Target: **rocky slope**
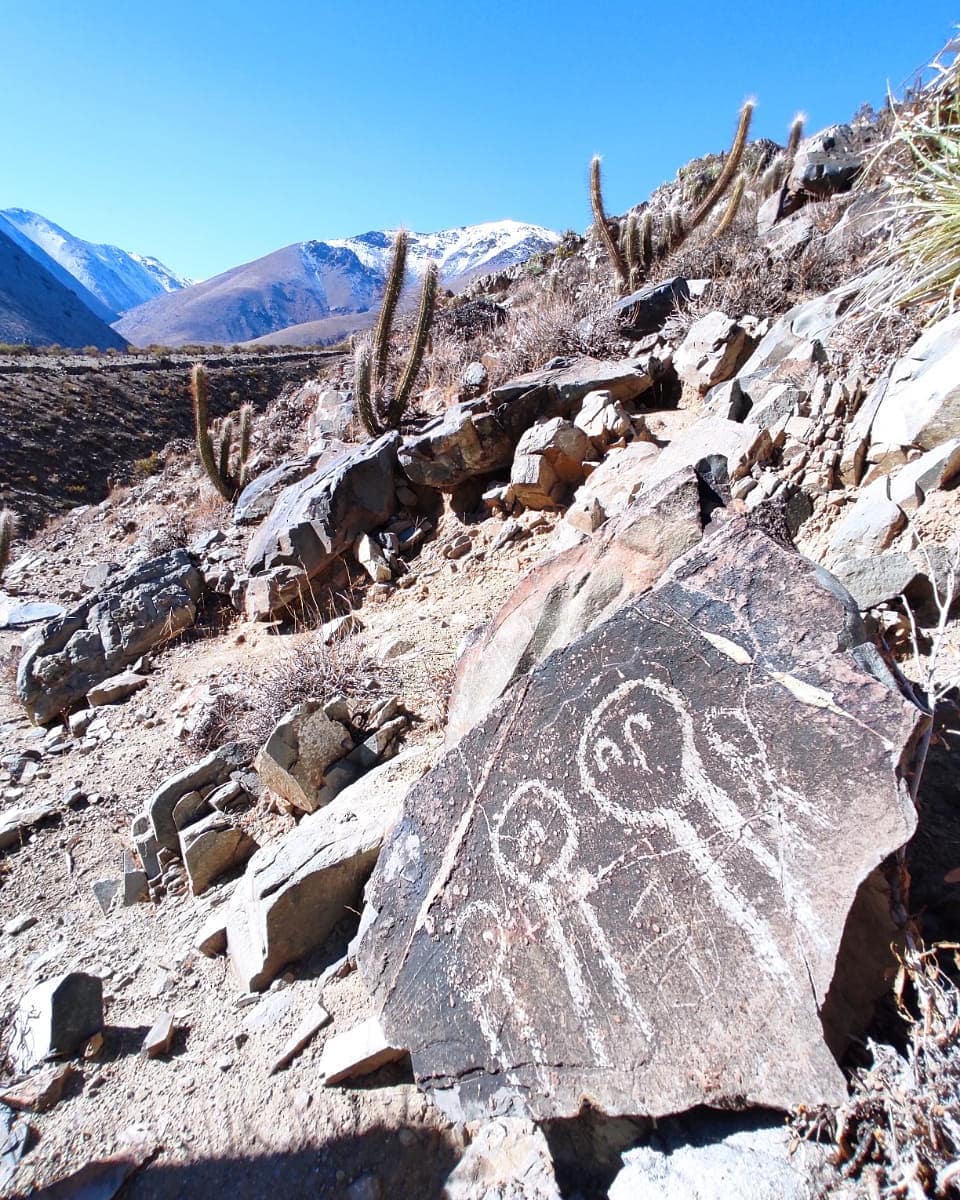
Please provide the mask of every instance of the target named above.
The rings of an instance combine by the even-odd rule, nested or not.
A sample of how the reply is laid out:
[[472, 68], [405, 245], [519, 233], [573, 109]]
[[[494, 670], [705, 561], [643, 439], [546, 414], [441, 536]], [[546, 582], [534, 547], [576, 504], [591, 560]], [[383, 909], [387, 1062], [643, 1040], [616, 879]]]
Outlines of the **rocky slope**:
[[188, 285], [190, 281], [174, 273], [155, 258], [126, 251], [112, 245], [92, 243], [77, 237], [45, 217], [27, 210], [13, 208], [0, 212], [0, 219], [18, 230], [28, 251], [39, 257], [52, 258], [79, 286], [78, 294], [83, 298], [87, 294], [94, 296], [113, 322], [121, 314], [158, 296], [178, 290]]
[[[921, 945], [957, 934], [960, 518], [960, 318], [949, 314], [921, 334], [905, 319], [862, 333], [866, 259], [895, 215], [886, 195], [839, 192], [769, 217], [755, 191], [730, 234], [686, 246], [689, 271], [623, 300], [614, 294], [598, 239], [587, 237], [536, 273], [503, 272], [443, 317], [412, 416], [372, 441], [354, 416], [348, 362], [319, 361], [320, 377], [273, 401], [254, 421], [254, 478], [232, 505], [220, 504], [190, 450], [172, 445], [158, 474], [59, 517], [14, 549], [0, 641], [18, 676], [2, 696], [0, 993], [9, 1187], [22, 1193], [89, 1168], [142, 1200], [221, 1188], [239, 1197], [316, 1192], [343, 1200], [407, 1197], [627, 1200], [639, 1196], [807, 1200], [895, 1194], [907, 1152], [926, 1195], [946, 1195], [957, 1152], [958, 992]], [[901, 1025], [889, 989], [896, 978], [925, 1016]]]
[[[125, 315], [115, 328], [134, 345], [234, 344], [276, 335], [274, 340], [303, 345], [306, 337], [333, 341], [354, 325], [343, 318], [371, 312], [383, 291], [392, 238], [390, 232], [376, 231], [345, 240], [299, 242], [184, 290], [157, 299]], [[548, 230], [510, 220], [425, 234], [410, 234], [409, 262], [412, 275], [421, 274], [428, 260], [439, 263], [443, 285], [454, 290], [479, 273], [487, 273], [524, 261], [540, 251], [553, 249], [560, 237]], [[287, 328], [316, 322], [322, 324], [286, 333]]]
[[25, 343], [38, 346], [57, 345], [73, 347], [124, 348], [127, 343], [70, 288], [0, 228], [0, 341], [12, 344]]

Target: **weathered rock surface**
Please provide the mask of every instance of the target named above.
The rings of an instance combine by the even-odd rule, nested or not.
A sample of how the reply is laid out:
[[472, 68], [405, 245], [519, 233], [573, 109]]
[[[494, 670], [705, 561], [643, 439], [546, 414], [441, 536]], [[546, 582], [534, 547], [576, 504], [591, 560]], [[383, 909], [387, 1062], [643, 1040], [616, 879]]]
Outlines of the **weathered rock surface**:
[[248, 524], [265, 518], [270, 512], [280, 492], [287, 487], [299, 481], [315, 469], [313, 461], [308, 456], [283, 462], [253, 479], [241, 492], [235, 503], [233, 519], [236, 524]]
[[[191, 794], [225, 783], [233, 772], [247, 765], [253, 756], [250, 747], [241, 743], [228, 743], [213, 751], [202, 759], [167, 778], [152, 795], [146, 805], [145, 814], [150, 820], [157, 846], [179, 854], [178, 827], [174, 819], [174, 809], [181, 800]], [[134, 841], [144, 837], [143, 825], [135, 818], [133, 829]]]
[[953, 313], [925, 331], [906, 355], [894, 364], [888, 385], [873, 421], [871, 433], [873, 441], [900, 446], [916, 446], [928, 451], [944, 440], [960, 436], [960, 313]]
[[87, 693], [86, 697], [89, 703], [93, 707], [103, 706], [119, 702], [147, 685], [149, 681], [147, 677], [132, 670], [128, 670], [109, 677], [93, 686]]
[[[296, 808], [307, 813], [315, 812], [320, 804], [327, 769], [353, 749], [353, 741], [344, 725], [326, 715], [320, 701], [306, 701], [281, 718], [256, 758], [256, 768], [263, 784]], [[334, 798], [331, 792], [323, 801]]]
[[584, 397], [593, 390], [607, 389], [614, 400], [625, 403], [636, 399], [652, 386], [653, 380], [635, 360], [604, 362], [588, 359], [560, 359], [557, 364], [512, 380], [478, 399], [454, 405], [441, 416], [427, 423], [419, 433], [406, 437], [398, 453], [401, 467], [412, 482], [449, 491], [474, 477], [509, 467], [520, 438], [536, 421], [559, 417], [568, 419], [575, 415]]
[[261, 619], [297, 598], [309, 581], [321, 573], [362, 534], [383, 525], [396, 512], [395, 465], [399, 435], [392, 432], [357, 449], [349, 451], [282, 491], [250, 545], [245, 562], [251, 577], [244, 598], [249, 619]]
[[614, 305], [614, 312], [618, 314], [622, 330], [631, 336], [638, 337], [657, 332], [662, 329], [671, 315], [680, 305], [689, 301], [691, 293], [688, 281], [680, 277], [673, 277], [660, 283], [629, 294]]
[[518, 1118], [501, 1118], [486, 1123], [475, 1133], [465, 1153], [446, 1181], [440, 1200], [561, 1200], [549, 1147], [544, 1133], [531, 1121]]
[[682, 431], [657, 455], [643, 475], [643, 483], [646, 488], [654, 487], [678, 471], [691, 466], [705, 474], [722, 475], [731, 483], [746, 474], [754, 464], [764, 462], [773, 450], [769, 432], [748, 421], [743, 423], [707, 415]]
[[402, 755], [374, 770], [343, 791], [330, 805], [308, 816], [283, 837], [259, 850], [251, 859], [233, 897], [227, 923], [227, 949], [237, 977], [248, 990], [261, 990], [286, 966], [322, 944], [349, 907], [358, 905], [362, 888], [374, 866], [383, 838], [398, 816], [402, 800], [418, 770], [417, 754]]
[[35, 721], [44, 724], [83, 698], [92, 686], [121, 671], [159, 643], [193, 624], [203, 584], [200, 575], [186, 551], [173, 550], [110, 579], [102, 590], [88, 597], [71, 611], [40, 626], [28, 635], [17, 673], [17, 695]]
[[449, 705], [446, 744], [452, 746], [486, 715], [511, 683], [557, 649], [571, 643], [631, 599], [650, 589], [666, 568], [700, 539], [702, 530], [698, 481], [689, 467], [638, 498], [615, 520], [609, 522], [595, 537], [562, 552], [528, 573], [487, 627], [464, 652], [459, 661]]
[[871, 144], [876, 136], [876, 130], [868, 123], [855, 125], [843, 124], [832, 125], [801, 141], [796, 154], [787, 187], [790, 194], [804, 193], [817, 199], [848, 190], [863, 168]]
[[226, 814], [216, 812], [190, 825], [180, 832], [181, 856], [189, 878], [192, 894], [198, 895], [205, 891], [217, 878], [245, 862], [258, 849], [257, 844], [235, 820]]
[[674, 354], [673, 365], [682, 382], [701, 394], [705, 394], [711, 387], [732, 378], [754, 349], [756, 342], [739, 323], [719, 310], [707, 314], [692, 325], [683, 341]]
[[795, 1143], [792, 1131], [782, 1122], [773, 1125], [765, 1115], [755, 1116], [705, 1112], [700, 1115], [660, 1122], [649, 1143], [627, 1151], [623, 1156], [624, 1165], [609, 1190], [609, 1200], [747, 1200], [816, 1200], [825, 1178], [828, 1149], [811, 1142]]
[[404, 1049], [393, 1046], [386, 1036], [379, 1021], [375, 1018], [370, 1018], [351, 1029], [330, 1037], [324, 1045], [319, 1066], [319, 1073], [325, 1085], [333, 1085], [347, 1079], [369, 1074], [404, 1057]]
[[0, 852], [19, 843], [35, 825], [56, 815], [56, 807], [51, 804], [40, 804], [29, 806], [0, 810]]
[[96, 976], [80, 972], [75, 972], [57, 976], [37, 985], [23, 996], [15, 1015], [9, 1053], [19, 1071], [27, 1071], [48, 1057], [68, 1056], [77, 1052], [86, 1040], [100, 1031], [103, 1023], [102, 984]]
[[897, 774], [916, 739], [919, 712], [894, 689], [845, 592], [822, 572], [737, 517], [683, 558], [658, 587], [539, 665], [410, 792], [366, 894], [378, 914], [362, 941], [358, 962], [390, 1040], [410, 1049], [416, 1076], [448, 1113], [474, 1118], [525, 1111], [535, 1119], [576, 1114], [584, 1101], [609, 1113], [664, 1115], [699, 1104], [777, 1107], [844, 1099], [845, 1081], [824, 1040], [843, 1045], [844, 1029], [825, 1030], [821, 1018], [847, 916], [861, 882], [913, 829], [916, 816]]

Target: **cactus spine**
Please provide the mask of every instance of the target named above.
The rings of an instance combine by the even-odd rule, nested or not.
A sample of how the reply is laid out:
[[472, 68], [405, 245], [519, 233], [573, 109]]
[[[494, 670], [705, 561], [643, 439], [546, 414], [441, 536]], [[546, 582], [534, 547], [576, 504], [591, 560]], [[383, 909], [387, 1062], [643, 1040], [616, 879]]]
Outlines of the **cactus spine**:
[[601, 178], [600, 157], [595, 155], [591, 163], [590, 182], [591, 203], [597, 232], [603, 243], [621, 289], [629, 286], [629, 271], [618, 243], [612, 232], [604, 210]]
[[[197, 449], [203, 468], [219, 493], [226, 500], [232, 502], [247, 481], [247, 461], [249, 456], [253, 409], [248, 403], [241, 406], [236, 427], [232, 418], [227, 418], [211, 433], [209, 421], [209, 382], [205, 368], [199, 362], [192, 367], [190, 383]], [[233, 445], [235, 429], [237, 433], [237, 445]]]
[[11, 547], [18, 531], [18, 519], [16, 513], [8, 508], [3, 508], [0, 512], [0, 581], [3, 576], [9, 562]]
[[407, 249], [407, 233], [401, 229], [396, 237], [383, 300], [371, 346], [366, 340], [360, 342], [355, 349], [354, 376], [354, 395], [358, 413], [364, 427], [371, 436], [377, 436], [387, 428], [399, 428], [419, 372], [428, 341], [436, 303], [438, 283], [438, 270], [436, 264], [430, 264], [424, 274], [415, 328], [406, 363], [397, 387], [387, 401], [385, 420], [381, 420], [376, 397], [386, 394], [390, 359], [390, 345], [393, 321], [403, 284]]

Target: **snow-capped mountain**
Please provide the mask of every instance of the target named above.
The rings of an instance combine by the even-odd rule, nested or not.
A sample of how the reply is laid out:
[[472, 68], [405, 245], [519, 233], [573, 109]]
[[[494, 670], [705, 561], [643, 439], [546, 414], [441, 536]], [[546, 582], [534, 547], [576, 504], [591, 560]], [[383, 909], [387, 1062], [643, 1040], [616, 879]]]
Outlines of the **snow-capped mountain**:
[[19, 244], [34, 256], [31, 246], [37, 247], [47, 258], [52, 259], [103, 306], [103, 315], [109, 320], [115, 320], [123, 313], [156, 297], [188, 286], [190, 281], [177, 275], [154, 258], [125, 251], [115, 246], [90, 243], [75, 236], [41, 215], [22, 209], [14, 208], [0, 212], [0, 216], [23, 236]]
[[[159, 297], [127, 313], [114, 327], [134, 345], [202, 343], [235, 344], [298, 326], [296, 341], [322, 341], [342, 334], [349, 325], [348, 315], [367, 313], [378, 306], [383, 290], [395, 231], [373, 231], [351, 238], [296, 243], [198, 284]], [[431, 260], [439, 263], [442, 285], [454, 290], [472, 277], [505, 269], [559, 244], [560, 235], [542, 227], [506, 220], [424, 234], [410, 233], [408, 245], [408, 273], [411, 284]]]

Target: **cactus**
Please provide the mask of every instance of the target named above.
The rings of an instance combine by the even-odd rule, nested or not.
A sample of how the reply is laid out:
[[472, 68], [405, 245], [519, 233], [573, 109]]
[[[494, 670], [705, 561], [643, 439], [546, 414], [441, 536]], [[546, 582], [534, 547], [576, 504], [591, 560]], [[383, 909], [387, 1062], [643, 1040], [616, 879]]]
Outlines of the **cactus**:
[[761, 176], [759, 185], [762, 196], [768, 198], [785, 185], [793, 169], [797, 150], [804, 131], [805, 116], [801, 113], [796, 115], [790, 127], [787, 143], [784, 151], [773, 160]]
[[[742, 106], [734, 139], [719, 174], [705, 197], [689, 216], [684, 216], [677, 208], [664, 214], [655, 242], [652, 214], [646, 209], [638, 233], [635, 218], [629, 216], [621, 242], [615, 237], [603, 208], [599, 157], [595, 156], [591, 164], [591, 200], [596, 228], [616, 274], [621, 291], [634, 290], [641, 284], [655, 261], [664, 258], [677, 249], [697, 227], [701, 225], [726, 193], [739, 173], [755, 105], [754, 100], [748, 100]], [[739, 194], [733, 197], [721, 221], [724, 231], [728, 228], [742, 197], [745, 184], [738, 181]]]
[[703, 222], [726, 192], [739, 170], [748, 136], [755, 102], [748, 99], [741, 108], [735, 137], [719, 175], [713, 186], [686, 223], [686, 236]]
[[385, 418], [381, 419], [377, 398], [387, 394], [392, 326], [404, 276], [407, 242], [407, 234], [402, 230], [397, 234], [383, 301], [371, 347], [365, 340], [359, 343], [355, 351], [354, 395], [358, 413], [364, 427], [371, 436], [377, 436], [387, 428], [398, 429], [410, 399], [427, 345], [437, 297], [438, 271], [436, 264], [430, 264], [424, 274], [416, 323], [405, 366], [397, 386], [387, 400]]
[[798, 147], [803, 135], [806, 117], [804, 113], [798, 113], [794, 118], [790, 128], [788, 139], [785, 151], [785, 156], [792, 167]]
[[393, 397], [388, 404], [387, 423], [390, 428], [399, 428], [421, 365], [432, 323], [437, 294], [438, 268], [434, 262], [427, 266], [423, 279], [416, 324], [404, 371]]
[[390, 353], [390, 341], [394, 317], [401, 293], [405, 274], [408, 236], [404, 229], [399, 229], [396, 235], [383, 298], [374, 337], [373, 382], [381, 389], [386, 380]]
[[621, 248], [628, 267], [630, 291], [634, 291], [639, 284], [642, 274], [640, 229], [635, 213], [630, 213], [627, 219], [621, 240]]
[[16, 513], [8, 508], [3, 508], [0, 512], [0, 579], [1, 581], [9, 561], [11, 546], [17, 535], [19, 523]]
[[211, 481], [224, 499], [232, 502], [247, 481], [253, 410], [248, 403], [240, 407], [237, 426], [230, 416], [218, 425], [212, 435], [209, 423], [209, 384], [207, 374], [202, 364], [196, 363], [192, 369], [190, 384], [197, 448], [201, 463]]
[[612, 232], [604, 210], [602, 192], [600, 164], [600, 156], [594, 156], [591, 164], [590, 183], [591, 204], [597, 231], [605, 247], [609, 259], [617, 277], [618, 284], [621, 290], [629, 286], [630, 277], [628, 268], [618, 243]]
[[714, 231], [714, 236], [719, 237], [729, 231], [736, 216], [743, 198], [746, 185], [746, 175], [741, 171], [734, 183], [730, 198], [723, 214]]
[[654, 259], [653, 234], [653, 219], [652, 214], [648, 208], [643, 215], [640, 232], [640, 259], [644, 274], [648, 270]]

